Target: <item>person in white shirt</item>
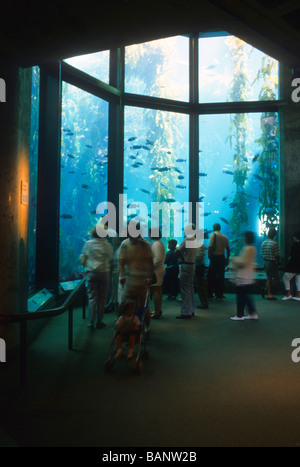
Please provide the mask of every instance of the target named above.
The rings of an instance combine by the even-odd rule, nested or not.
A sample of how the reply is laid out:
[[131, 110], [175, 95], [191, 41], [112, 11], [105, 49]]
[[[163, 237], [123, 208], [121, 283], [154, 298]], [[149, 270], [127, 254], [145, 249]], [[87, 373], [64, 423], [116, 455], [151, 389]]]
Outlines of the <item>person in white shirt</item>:
[[[237, 316], [232, 317], [231, 319], [237, 321], [242, 321], [245, 319], [250, 319], [257, 320], [258, 316], [251, 291], [252, 287], [255, 282], [254, 273], [254, 268], [257, 251], [254, 245], [254, 233], [248, 230], [245, 234], [245, 246], [241, 251], [240, 256], [232, 258], [232, 266], [235, 272], [235, 278], [237, 298]], [[248, 316], [244, 316], [245, 307], [248, 311]]]
[[89, 315], [90, 322], [88, 328], [93, 329], [95, 328], [100, 329], [105, 326], [103, 319], [107, 289], [109, 284], [110, 273], [113, 260], [113, 249], [110, 243], [104, 238], [99, 237], [97, 231], [100, 227], [98, 226], [93, 228], [90, 234], [92, 238], [86, 242], [78, 261], [87, 268], [87, 284]]

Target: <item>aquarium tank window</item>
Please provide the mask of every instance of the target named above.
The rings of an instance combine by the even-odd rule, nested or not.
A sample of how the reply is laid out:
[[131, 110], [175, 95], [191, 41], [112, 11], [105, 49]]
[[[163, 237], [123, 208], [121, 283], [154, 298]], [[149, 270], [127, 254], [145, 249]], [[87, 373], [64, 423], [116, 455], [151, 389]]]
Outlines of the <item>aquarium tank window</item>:
[[61, 168], [60, 219], [60, 280], [65, 281], [77, 279], [82, 269], [78, 262], [79, 257], [84, 241], [88, 239], [88, 233], [97, 222], [98, 218], [96, 211], [98, 204], [107, 201], [108, 151], [108, 102], [63, 81], [62, 94]]
[[229, 237], [232, 254], [238, 254], [243, 245], [243, 235], [246, 230], [255, 231], [258, 248], [264, 239], [270, 226], [278, 227], [279, 221], [279, 172], [278, 141], [278, 114], [247, 113], [249, 114], [225, 114], [201, 116], [199, 122], [200, 140], [199, 163], [199, 198], [204, 202], [205, 210], [205, 239], [213, 232], [213, 223], [218, 222], [221, 226], [221, 232]]
[[[143, 109], [132, 107], [125, 107], [124, 182], [127, 189], [123, 192], [127, 198], [127, 215], [129, 220], [138, 216], [138, 220], [149, 227], [151, 226], [150, 216], [152, 220], [152, 227], [161, 227], [167, 235], [168, 231], [171, 236], [165, 235], [163, 239], [167, 247], [168, 238], [174, 238], [174, 219], [179, 216], [183, 216], [184, 203], [189, 201], [189, 119], [188, 115], [156, 110]], [[137, 202], [142, 202], [147, 206], [148, 218], [139, 213]], [[159, 214], [154, 211], [153, 202], [160, 203], [163, 209]], [[171, 208], [174, 202], [178, 203], [175, 210]]]
[[189, 38], [181, 36], [177, 36], [168, 38], [130, 46], [125, 48], [125, 91], [131, 93], [183, 101], [188, 101], [189, 97]]
[[265, 100], [274, 100], [278, 99], [278, 62], [235, 36], [221, 36], [217, 37], [199, 38], [199, 101], [203, 103], [252, 101], [258, 101], [262, 96], [263, 88], [267, 85], [268, 89], [268, 93], [263, 96]]
[[87, 54], [83, 55], [69, 58], [64, 60], [65, 62], [97, 79], [98, 79], [108, 84], [109, 80], [109, 75], [110, 55], [109, 51], [102, 51], [97, 53]]
[[39, 101], [40, 79], [40, 70], [38, 66], [32, 67], [31, 107], [30, 139], [29, 181], [29, 209], [28, 232], [28, 292], [30, 293], [34, 291], [35, 287], [35, 273], [36, 251], [36, 224], [37, 188], [38, 153], [39, 118]]
[[[183, 229], [178, 233], [177, 224], [184, 226], [191, 220], [184, 203], [203, 202], [204, 240], [206, 247], [214, 223], [219, 221], [223, 233], [228, 236], [233, 254], [238, 254], [243, 244], [243, 232], [249, 229], [255, 231], [258, 250], [270, 227], [280, 225], [280, 194], [279, 180], [280, 166], [278, 62], [240, 39], [225, 33], [214, 36], [177, 36], [126, 46], [120, 53], [100, 52], [66, 59], [61, 63], [62, 79], [61, 136], [59, 260], [59, 280], [64, 281], [78, 279], [84, 270], [77, 260], [91, 229], [101, 218], [96, 212], [98, 204], [123, 197], [123, 206], [116, 206], [124, 221], [137, 218], [147, 227], [158, 226], [167, 233], [163, 239], [166, 247], [169, 238], [174, 237], [180, 242], [184, 234]], [[37, 97], [33, 87], [32, 140], [32, 158], [37, 140]], [[164, 206], [158, 213], [152, 211], [152, 203]], [[107, 86], [108, 83], [117, 83], [118, 88]], [[30, 265], [35, 261], [31, 252]]]

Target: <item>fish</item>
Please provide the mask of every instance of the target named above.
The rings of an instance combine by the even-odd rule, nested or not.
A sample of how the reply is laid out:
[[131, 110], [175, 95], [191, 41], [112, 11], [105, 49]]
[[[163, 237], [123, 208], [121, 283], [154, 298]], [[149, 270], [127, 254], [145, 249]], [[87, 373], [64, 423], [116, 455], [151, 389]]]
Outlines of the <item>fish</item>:
[[161, 186], [166, 189], [168, 189], [168, 187], [164, 182], [160, 182]]
[[177, 201], [173, 198], [168, 198], [170, 199], [166, 199], [163, 201], [170, 203], [176, 202]]
[[183, 180], [185, 177], [183, 175], [179, 175], [178, 178], [179, 180]]
[[151, 192], [145, 189], [143, 189], [141, 188], [140, 190], [145, 193], [147, 194], [151, 194], [149, 193]]
[[167, 167], [163, 167], [158, 169], [156, 169], [160, 172], [164, 172], [169, 170], [171, 169]]
[[228, 200], [229, 196], [225, 196], [222, 198], [222, 202], [223, 200], [224, 202]]
[[75, 174], [75, 173], [74, 169], [73, 171], [68, 171], [69, 174]]
[[178, 184], [180, 185], [176, 185], [176, 188], [183, 189], [184, 189], [187, 187], [182, 185]]
[[148, 147], [144, 145], [141, 147], [141, 148], [145, 150], [150, 151], [149, 147]]
[[67, 128], [65, 128], [64, 127], [63, 132], [69, 132], [67, 133], [71, 132], [71, 130]]
[[138, 138], [135, 136], [128, 138], [129, 143], [130, 142], [135, 140]]
[[231, 171], [227, 169], [223, 169], [223, 173], [230, 175], [234, 175], [235, 174]]
[[92, 146], [88, 144], [86, 144], [87, 149], [88, 148], [92, 148]]
[[175, 161], [177, 162], [179, 163], [180, 162], [186, 162], [186, 159], [182, 159], [180, 158]]
[[140, 149], [143, 147], [140, 145], [133, 145], [131, 149]]
[[59, 217], [66, 219], [70, 219], [74, 217], [73, 216], [68, 214], [64, 214]]
[[222, 217], [220, 217], [220, 220], [224, 222], [224, 223], [229, 225], [229, 224], [228, 220]]
[[253, 163], [257, 161], [260, 155], [260, 153], [258, 153], [253, 157], [252, 162]]
[[150, 145], [154, 145], [154, 141], [153, 143], [152, 141], [147, 139], [146, 142], [146, 144]]
[[70, 132], [66, 133], [66, 136], [72, 136], [75, 134], [73, 132]]
[[212, 70], [216, 68], [216, 65], [212, 65], [214, 64], [207, 66], [206, 69], [208, 70]]
[[172, 167], [176, 172], [181, 174], [183, 172], [181, 170], [176, 167]]
[[205, 195], [204, 195], [200, 197], [199, 198], [199, 202], [202, 202], [205, 197]]
[[132, 164], [133, 169], [134, 168], [137, 168], [141, 166], [137, 163], [136, 163]]
[[90, 186], [86, 184], [82, 184], [81, 187], [85, 189], [88, 189], [89, 187]]
[[237, 206], [237, 203], [233, 203], [235, 202], [229, 204], [230, 209], [231, 208], [233, 208]]
[[72, 159], [75, 159], [75, 156], [72, 154], [69, 154], [66, 156]]
[[202, 176], [203, 177], [207, 176], [207, 174], [202, 172], [200, 172], [199, 174], [200, 178]]
[[202, 214], [203, 217], [207, 217], [207, 216], [211, 215], [211, 212], [206, 212]]
[[263, 179], [260, 175], [254, 174], [254, 175], [258, 180], [263, 181]]
[[128, 156], [131, 158], [129, 159], [135, 160], [136, 158], [136, 156], [132, 155]]

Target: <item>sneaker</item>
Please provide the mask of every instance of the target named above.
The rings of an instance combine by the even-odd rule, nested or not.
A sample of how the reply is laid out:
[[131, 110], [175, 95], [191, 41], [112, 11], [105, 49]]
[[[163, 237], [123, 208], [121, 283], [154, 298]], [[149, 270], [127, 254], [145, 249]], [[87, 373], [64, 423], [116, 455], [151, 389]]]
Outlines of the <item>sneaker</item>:
[[292, 299], [292, 298], [291, 294], [290, 296], [286, 296], [283, 298], [281, 299], [285, 301], [288, 300]]
[[232, 317], [229, 319], [236, 321], [244, 321], [245, 317], [240, 317], [234, 316], [236, 317]]
[[127, 360], [131, 360], [133, 358], [134, 354], [134, 349], [129, 349], [128, 351]]
[[293, 300], [300, 301], [300, 297], [292, 297]]
[[251, 315], [245, 316], [245, 319], [250, 320], [258, 320], [258, 316], [256, 313]]

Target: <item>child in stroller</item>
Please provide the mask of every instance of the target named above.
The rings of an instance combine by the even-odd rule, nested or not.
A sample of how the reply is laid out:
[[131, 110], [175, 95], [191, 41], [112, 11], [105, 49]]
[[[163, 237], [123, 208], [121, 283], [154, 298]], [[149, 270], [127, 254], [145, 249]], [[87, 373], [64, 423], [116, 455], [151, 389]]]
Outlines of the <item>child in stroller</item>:
[[136, 314], [136, 304], [134, 301], [126, 300], [120, 304], [119, 311], [120, 315], [116, 323], [115, 335], [116, 339], [116, 343], [117, 351], [116, 349], [115, 359], [119, 359], [123, 354], [123, 350], [122, 345], [124, 341], [128, 341], [129, 347], [128, 349], [127, 360], [132, 360], [134, 353], [134, 348], [136, 343], [136, 339], [138, 335], [141, 330], [141, 322], [139, 318]]

